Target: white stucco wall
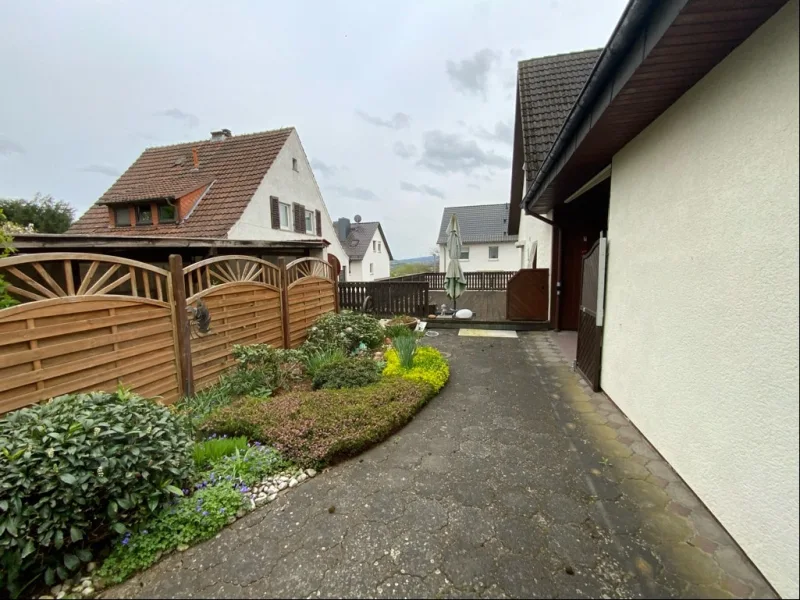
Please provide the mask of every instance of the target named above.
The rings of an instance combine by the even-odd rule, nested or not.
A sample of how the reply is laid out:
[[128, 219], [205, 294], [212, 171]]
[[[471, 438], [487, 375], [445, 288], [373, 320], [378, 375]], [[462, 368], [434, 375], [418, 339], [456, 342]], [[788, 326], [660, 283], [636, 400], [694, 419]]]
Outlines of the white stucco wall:
[[364, 281], [362, 277], [362, 261], [350, 260], [349, 265], [349, 269], [347, 277], [347, 281]]
[[[477, 244], [465, 243], [461, 246], [470, 248], [470, 256], [468, 260], [460, 260], [463, 272], [490, 271], [514, 271], [520, 268], [519, 249], [515, 247], [515, 242], [500, 242], [496, 243]], [[440, 246], [440, 269], [444, 273], [449, 260], [446, 256], [445, 246]], [[498, 246], [498, 260], [489, 260], [489, 246]]]
[[602, 365], [602, 387], [708, 506], [783, 597], [798, 598], [798, 383], [798, 177], [798, 0], [793, 0], [614, 157], [611, 183], [606, 318]]
[[[358, 267], [356, 268], [351, 268], [352, 276], [348, 278], [348, 281], [373, 281], [390, 277], [390, 261], [385, 239], [381, 235], [380, 230], [376, 229], [364, 257], [361, 261], [355, 261], [351, 260], [351, 267]], [[373, 250], [373, 242], [380, 242], [381, 247], [379, 252]], [[370, 264], [373, 264], [373, 273], [370, 273]]]
[[[236, 224], [232, 227], [228, 234], [229, 239], [252, 240], [279, 240], [320, 239], [316, 236], [300, 234], [293, 231], [273, 229], [271, 225], [271, 209], [270, 196], [277, 196], [281, 202], [291, 204], [296, 202], [303, 205], [309, 210], [320, 210], [322, 214], [322, 237], [331, 243], [324, 255], [329, 252], [335, 255], [343, 265], [347, 264], [348, 258], [339, 241], [329, 214], [296, 130], [292, 132], [256, 191], [251, 201]], [[293, 169], [292, 158], [298, 160], [298, 172]]]
[[[520, 248], [520, 261], [525, 261], [525, 267], [530, 269], [530, 260], [532, 256], [533, 241], [537, 241], [537, 268], [551, 268], [552, 241], [552, 227], [546, 223], [529, 215], [523, 214], [521, 216], [519, 231], [519, 242], [525, 243], [524, 254]], [[548, 219], [552, 220], [552, 211], [543, 216]]]

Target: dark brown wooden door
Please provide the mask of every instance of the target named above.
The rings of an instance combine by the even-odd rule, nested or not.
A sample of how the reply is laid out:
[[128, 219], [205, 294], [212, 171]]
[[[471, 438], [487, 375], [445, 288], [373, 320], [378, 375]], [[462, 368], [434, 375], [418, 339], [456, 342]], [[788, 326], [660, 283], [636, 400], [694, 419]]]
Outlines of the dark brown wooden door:
[[581, 288], [581, 269], [583, 257], [590, 249], [599, 236], [599, 231], [593, 231], [587, 228], [564, 229], [564, 241], [562, 261], [562, 289], [560, 310], [561, 314], [560, 328], [564, 330], [577, 330], [579, 325], [580, 300]]
[[548, 289], [549, 269], [521, 269], [508, 282], [506, 296], [507, 303], [506, 308], [506, 319], [511, 320], [521, 320], [546, 321], [548, 314]]
[[576, 366], [578, 370], [587, 380], [595, 391], [600, 391], [600, 376], [603, 334], [606, 245], [606, 238], [601, 238], [596, 241], [582, 259], [581, 280], [581, 289], [576, 360]]

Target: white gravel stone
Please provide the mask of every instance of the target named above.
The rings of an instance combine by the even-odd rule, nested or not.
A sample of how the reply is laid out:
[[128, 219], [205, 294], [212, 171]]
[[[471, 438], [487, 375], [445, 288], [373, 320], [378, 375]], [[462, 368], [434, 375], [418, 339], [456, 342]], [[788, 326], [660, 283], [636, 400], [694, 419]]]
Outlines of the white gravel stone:
[[289, 487], [292, 488], [298, 485], [298, 480], [294, 478], [292, 478], [289, 482]]
[[315, 477], [317, 473], [318, 472], [313, 469], [308, 468], [305, 472], [308, 477], [311, 478]]
[[273, 486], [269, 486], [271, 487], [267, 488], [266, 493], [269, 495], [277, 494], [279, 490], [278, 487]]
[[261, 494], [256, 498], [255, 502], [256, 506], [260, 506], [264, 505], [267, 501], [267, 497], [265, 494]]
[[272, 494], [267, 498], [267, 502], [273, 502], [277, 497], [277, 493], [273, 494]]
[[96, 568], [97, 567], [97, 563], [95, 562], [89, 562], [87, 565], [86, 569], [88, 573], [92, 573]]
[[306, 474], [304, 473], [300, 473], [297, 478], [298, 483], [299, 482], [303, 482], [308, 478]]
[[53, 600], [53, 596], [49, 595], [41, 595], [43, 596], [39, 596], [39, 600]]
[[284, 481], [281, 481], [278, 486], [278, 490], [281, 491], [287, 488], [288, 487], [288, 483]]
[[91, 586], [84, 588], [82, 592], [82, 596], [87, 598], [93, 596], [95, 592], [94, 588]]
[[66, 597], [67, 593], [66, 592], [62, 590], [55, 596], [56, 600], [60, 600]]
[[62, 591], [62, 586], [63, 585], [59, 584], [50, 588], [50, 593], [54, 596], [58, 595], [58, 593]]
[[181, 544], [176, 547], [177, 551], [182, 552], [188, 550], [189, 546], [185, 544]]

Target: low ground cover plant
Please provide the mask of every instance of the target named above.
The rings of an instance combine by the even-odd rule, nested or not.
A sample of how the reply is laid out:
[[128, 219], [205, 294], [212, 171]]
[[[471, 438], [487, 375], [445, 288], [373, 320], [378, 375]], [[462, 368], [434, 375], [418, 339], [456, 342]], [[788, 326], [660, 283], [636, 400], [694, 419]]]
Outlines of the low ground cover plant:
[[434, 348], [426, 346], [418, 346], [414, 355], [411, 367], [405, 366], [399, 354], [394, 348], [388, 351], [385, 356], [386, 366], [383, 372], [383, 376], [398, 376], [415, 381], [423, 382], [431, 386], [433, 393], [438, 393], [449, 378], [449, 365], [439, 351]]
[[121, 534], [180, 495], [182, 486], [193, 476], [192, 439], [184, 418], [164, 406], [119, 389], [116, 393], [95, 393], [67, 395], [10, 413], [0, 420], [0, 583], [12, 596], [22, 592], [26, 584], [41, 576], [48, 585], [67, 578], [93, 557], [93, 546], [117, 532]]
[[345, 358], [325, 364], [317, 369], [313, 378], [313, 389], [359, 388], [377, 382], [381, 375], [381, 366], [374, 360], [368, 358]]
[[203, 482], [198, 484], [201, 488], [203, 483], [214, 482], [222, 480], [232, 481], [252, 485], [261, 481], [268, 476], [276, 474], [289, 468], [293, 465], [273, 448], [263, 445], [258, 441], [241, 449], [237, 449], [230, 454], [222, 456], [208, 466]]
[[216, 411], [202, 424], [201, 429], [209, 433], [241, 435], [272, 445], [288, 459], [301, 466], [317, 468], [357, 453], [384, 439], [411, 419], [432, 395], [432, 386], [398, 377], [383, 377], [378, 383], [354, 389], [323, 389], [316, 391], [291, 391], [269, 400], [245, 399]]
[[213, 537], [242, 507], [245, 500], [243, 484], [223, 480], [215, 485], [205, 485], [192, 495], [183, 497], [119, 539], [98, 571], [98, 576], [106, 583], [120, 583], [136, 572], [145, 569], [159, 560], [162, 555], [183, 545], [187, 546]]

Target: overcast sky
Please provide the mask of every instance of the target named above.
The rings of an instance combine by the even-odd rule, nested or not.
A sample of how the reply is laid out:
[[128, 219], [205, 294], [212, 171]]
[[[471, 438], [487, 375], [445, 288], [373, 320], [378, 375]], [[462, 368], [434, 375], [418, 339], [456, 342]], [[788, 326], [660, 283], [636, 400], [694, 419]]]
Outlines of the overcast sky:
[[0, 3], [0, 197], [30, 197], [36, 192], [49, 193], [84, 212], [147, 147], [208, 138], [210, 130], [228, 127], [235, 135], [294, 125], [298, 130], [332, 217], [362, 215], [364, 220], [380, 220], [396, 259], [425, 255], [435, 243], [443, 206], [509, 202], [516, 62], [522, 59], [599, 47], [606, 42], [625, 4], [624, 0], [494, 1], [435, 0], [431, 2], [335, 1], [220, 1], [23, 0]]

